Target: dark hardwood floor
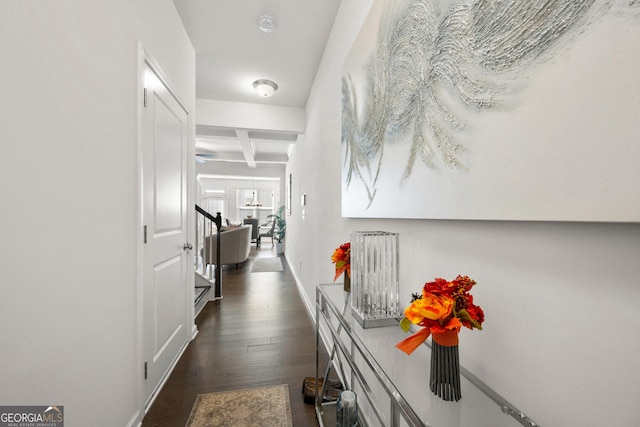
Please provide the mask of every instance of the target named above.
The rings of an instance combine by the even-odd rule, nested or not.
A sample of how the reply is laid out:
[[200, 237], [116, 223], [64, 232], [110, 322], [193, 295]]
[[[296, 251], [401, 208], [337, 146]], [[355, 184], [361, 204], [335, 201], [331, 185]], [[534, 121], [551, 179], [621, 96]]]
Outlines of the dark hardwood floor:
[[[171, 375], [144, 417], [142, 427], [184, 427], [197, 395], [203, 393], [282, 384], [288, 384], [294, 426], [304, 427], [317, 425], [313, 405], [305, 404], [301, 392], [303, 377], [315, 375], [315, 330], [311, 318], [307, 312], [285, 259], [282, 257], [284, 272], [269, 272], [251, 273], [251, 267], [255, 257], [276, 257], [275, 249], [265, 243], [260, 249], [252, 248], [249, 260], [239, 267], [225, 266], [222, 270], [222, 300], [208, 302], [195, 321], [199, 331], [197, 336], [188, 346]], [[321, 366], [326, 366], [327, 355], [323, 348], [321, 354]]]

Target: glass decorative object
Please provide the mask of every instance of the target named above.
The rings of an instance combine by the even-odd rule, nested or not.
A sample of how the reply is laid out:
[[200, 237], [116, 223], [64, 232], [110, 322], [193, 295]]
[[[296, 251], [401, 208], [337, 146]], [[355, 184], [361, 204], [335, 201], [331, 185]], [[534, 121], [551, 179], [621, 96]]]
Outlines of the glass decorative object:
[[336, 408], [336, 427], [358, 427], [358, 418], [357, 395], [352, 391], [346, 390], [341, 392], [340, 396], [337, 401]]
[[399, 302], [398, 259], [398, 233], [379, 231], [354, 231], [351, 235], [351, 303], [353, 315], [363, 328], [384, 326], [397, 324], [401, 316]]

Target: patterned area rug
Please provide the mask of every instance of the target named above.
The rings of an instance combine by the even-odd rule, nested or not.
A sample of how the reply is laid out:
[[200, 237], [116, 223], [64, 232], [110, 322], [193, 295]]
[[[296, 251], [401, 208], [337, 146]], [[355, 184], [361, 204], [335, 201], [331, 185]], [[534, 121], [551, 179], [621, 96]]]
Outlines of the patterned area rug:
[[187, 427], [292, 427], [292, 419], [290, 405], [288, 384], [269, 387], [202, 394], [198, 394], [186, 426]]
[[282, 260], [278, 257], [271, 257], [267, 258], [256, 258], [253, 263], [251, 271], [252, 273], [259, 272], [279, 272], [283, 271]]

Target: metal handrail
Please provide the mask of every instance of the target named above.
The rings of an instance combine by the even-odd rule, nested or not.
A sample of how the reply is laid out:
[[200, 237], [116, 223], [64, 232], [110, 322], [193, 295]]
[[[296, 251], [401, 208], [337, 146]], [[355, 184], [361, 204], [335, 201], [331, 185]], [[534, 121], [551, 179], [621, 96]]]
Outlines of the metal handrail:
[[222, 286], [220, 262], [220, 238], [216, 239], [216, 257], [215, 264], [212, 255], [212, 251], [206, 251], [206, 245], [205, 240], [210, 239], [214, 232], [214, 224], [219, 235], [222, 223], [221, 213], [219, 212], [214, 216], [196, 204], [195, 206], [196, 216], [196, 255], [194, 260], [196, 271], [200, 271], [203, 276], [208, 278], [214, 282], [214, 295], [217, 299], [222, 297]]
[[[214, 222], [218, 221], [217, 220], [217, 217], [215, 217], [205, 210], [198, 205], [196, 204], [195, 206], [196, 212], [201, 214], [206, 218]], [[220, 215], [220, 213], [217, 214]]]

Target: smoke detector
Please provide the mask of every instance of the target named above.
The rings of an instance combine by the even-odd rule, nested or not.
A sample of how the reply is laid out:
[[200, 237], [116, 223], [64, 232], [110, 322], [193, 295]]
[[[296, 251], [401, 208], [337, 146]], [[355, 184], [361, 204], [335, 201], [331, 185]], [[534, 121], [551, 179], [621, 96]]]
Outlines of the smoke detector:
[[258, 26], [260, 30], [266, 33], [270, 33], [274, 31], [276, 27], [276, 23], [275, 19], [271, 16], [267, 15], [263, 15], [258, 18]]

